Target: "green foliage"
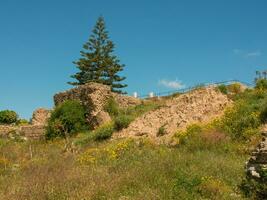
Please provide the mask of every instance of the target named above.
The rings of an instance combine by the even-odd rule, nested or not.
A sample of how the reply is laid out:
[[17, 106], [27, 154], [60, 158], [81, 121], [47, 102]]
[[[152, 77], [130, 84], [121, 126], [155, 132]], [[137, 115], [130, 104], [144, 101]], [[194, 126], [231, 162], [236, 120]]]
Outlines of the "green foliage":
[[226, 85], [222, 84], [218, 86], [217, 87], [217, 88], [221, 93], [226, 94], [228, 93], [228, 90]]
[[138, 117], [147, 112], [158, 109], [158, 108], [162, 107], [162, 103], [161, 102], [153, 101], [150, 101], [146, 102], [142, 102], [142, 104], [136, 106], [130, 107], [129, 107], [125, 110], [122, 111], [123, 114], [130, 115], [134, 117], [134, 118]]
[[107, 123], [109, 124], [105, 124], [97, 128], [93, 133], [94, 136], [93, 137], [95, 141], [100, 141], [108, 139], [111, 137], [114, 131], [114, 124], [112, 123]]
[[133, 121], [133, 117], [132, 117], [128, 115], [122, 115], [124, 114], [117, 116], [114, 121], [114, 126], [115, 130], [119, 131], [123, 129], [128, 127], [131, 122]]
[[231, 84], [227, 86], [228, 92], [229, 93], [236, 95], [236, 94], [240, 94], [241, 92], [241, 87], [240, 83], [234, 83], [232, 84]]
[[256, 82], [256, 86], [255, 87], [256, 89], [265, 90], [267, 89], [267, 80], [265, 79], [258, 79]]
[[120, 63], [119, 59], [113, 54], [115, 45], [110, 39], [109, 41], [108, 31], [106, 31], [105, 23], [103, 17], [99, 17], [88, 41], [84, 44], [83, 49], [81, 53], [82, 58], [75, 62], [74, 63], [79, 70], [80, 71], [71, 77], [77, 79], [77, 82], [71, 82], [68, 84], [75, 85], [82, 85], [89, 82], [95, 82], [100, 83], [111, 86], [112, 91], [115, 92], [121, 93], [123, 92], [119, 89], [128, 86], [120, 83], [126, 78], [122, 77], [117, 73], [123, 71], [124, 65]]
[[244, 92], [236, 95], [235, 94], [234, 101], [234, 105], [226, 110], [221, 122], [221, 126], [222, 130], [230, 134], [231, 137], [237, 139], [243, 139], [247, 140], [253, 135], [258, 134], [258, 128], [266, 115], [264, 110], [265, 106], [264, 106], [267, 99], [267, 93], [261, 90], [255, 89], [253, 90], [249, 89]]
[[262, 108], [262, 109], [260, 113], [260, 119], [262, 123], [266, 123], [267, 121], [267, 102]]
[[267, 199], [267, 180], [265, 179], [260, 180], [256, 180], [252, 178], [248, 177], [245, 177], [239, 187], [245, 196], [251, 199], [258, 200], [260, 200]]
[[0, 111], [0, 124], [12, 124], [17, 122], [18, 118], [18, 116], [16, 112], [15, 111], [7, 110], [2, 110], [4, 111]]
[[166, 131], [164, 126], [162, 126], [158, 129], [157, 136], [162, 136], [166, 134]]
[[176, 133], [174, 137], [180, 141], [177, 141], [181, 144], [186, 144], [193, 139], [191, 138], [194, 137], [196, 135], [198, 135], [202, 133], [202, 127], [200, 125], [196, 124], [191, 124], [193, 125], [189, 125], [185, 131], [179, 131]]
[[15, 123], [20, 126], [21, 125], [28, 125], [29, 123], [29, 121], [25, 119], [20, 119]]
[[236, 104], [232, 107], [227, 109], [222, 119], [222, 129], [228, 133], [229, 133], [232, 138], [237, 139], [248, 139], [253, 135], [258, 133], [258, 130], [257, 130], [260, 125], [259, 111], [257, 108], [257, 104], [254, 105], [244, 100], [240, 100], [234, 103]]
[[[182, 145], [178, 148], [169, 148], [164, 145], [155, 145], [147, 140], [132, 141], [123, 139], [119, 140], [110, 140], [102, 143], [93, 142], [85, 146], [80, 146], [75, 153], [62, 153], [66, 146], [66, 140], [55, 140], [47, 142], [37, 141], [31, 141], [20, 143], [0, 140], [0, 173], [1, 177], [0, 186], [0, 199], [6, 199], [13, 200], [26, 198], [30, 200], [43, 199], [119, 199], [125, 198], [134, 200], [141, 199], [153, 199], [172, 200], [176, 199], [187, 200], [201, 199], [228, 200], [240, 200], [245, 199], [240, 195], [237, 186], [242, 181], [243, 167], [248, 155], [243, 153], [236, 149], [236, 144], [229, 141], [228, 151], [224, 151], [224, 146], [218, 146], [209, 149], [201, 148], [193, 150], [189, 149], [187, 145]], [[69, 144], [77, 138], [69, 138]], [[32, 149], [33, 155], [29, 156]], [[78, 147], [74, 146], [73, 151]]]
[[119, 105], [118, 104], [115, 100], [114, 98], [110, 98], [110, 100], [109, 98], [104, 106], [104, 110], [109, 113], [110, 116], [114, 117], [118, 116], [118, 115], [120, 111]]
[[70, 136], [77, 133], [77, 132], [82, 131], [88, 128], [86, 122], [86, 112], [84, 108], [78, 101], [74, 101], [68, 100], [56, 107], [52, 113], [50, 119], [49, 119], [47, 128], [46, 133], [46, 138], [48, 139], [52, 139], [58, 137], [65, 137]]

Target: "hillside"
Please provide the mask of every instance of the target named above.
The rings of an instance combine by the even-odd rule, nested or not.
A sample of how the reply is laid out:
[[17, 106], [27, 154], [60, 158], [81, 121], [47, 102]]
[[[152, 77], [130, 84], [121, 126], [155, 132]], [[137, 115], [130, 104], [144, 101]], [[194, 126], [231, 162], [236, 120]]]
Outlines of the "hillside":
[[[83, 199], [88, 200], [134, 200], [156, 199], [160, 200], [217, 199], [238, 200], [245, 199], [243, 190], [253, 193], [253, 187], [245, 182], [245, 176], [244, 165], [249, 158], [251, 151], [261, 139], [260, 132], [263, 117], [266, 116], [265, 104], [267, 97], [266, 89], [259, 88], [243, 90], [239, 84], [234, 84], [227, 86], [214, 86], [198, 88], [184, 94], [177, 94], [157, 99], [136, 100], [122, 96], [113, 96], [108, 88], [99, 91], [99, 84], [92, 84], [61, 93], [57, 97], [61, 99], [68, 97], [79, 100], [83, 103], [93, 102], [94, 107], [88, 107], [90, 114], [87, 119], [99, 119], [99, 113], [109, 115], [108, 121], [97, 121], [102, 123], [90, 131], [86, 130], [63, 138], [57, 137], [44, 140], [24, 140], [19, 137], [9, 138], [0, 138], [0, 199], [17, 200], [17, 199], [28, 200], [58, 199], [69, 200]], [[264, 167], [265, 163], [259, 163], [265, 154], [265, 146], [254, 151], [255, 156], [250, 159], [247, 172], [254, 176], [259, 176], [259, 170], [250, 168], [255, 166]], [[48, 111], [40, 110], [34, 114], [37, 123], [43, 123], [43, 118], [47, 118]], [[51, 118], [55, 117], [54, 111], [61, 111], [61, 106], [68, 105], [63, 102], [51, 113]], [[70, 118], [75, 117], [75, 110], [70, 109]], [[124, 103], [122, 107], [116, 102], [116, 98]], [[163, 143], [170, 144], [175, 140], [175, 145], [164, 145]], [[66, 108], [64, 112], [69, 112]]]

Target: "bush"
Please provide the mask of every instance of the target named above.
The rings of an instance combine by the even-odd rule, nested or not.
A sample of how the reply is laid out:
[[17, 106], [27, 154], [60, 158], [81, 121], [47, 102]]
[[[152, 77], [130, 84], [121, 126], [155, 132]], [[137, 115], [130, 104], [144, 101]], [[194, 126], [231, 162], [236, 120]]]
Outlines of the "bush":
[[131, 122], [133, 121], [133, 117], [126, 115], [120, 115], [116, 117], [114, 121], [114, 126], [115, 130], [119, 131], [123, 129], [128, 127]]
[[260, 114], [260, 119], [262, 123], [266, 123], [267, 121], [267, 105], [263, 106], [263, 107]]
[[217, 88], [221, 93], [226, 94], [228, 93], [228, 90], [226, 85], [222, 84], [218, 86], [217, 87]]
[[65, 137], [70, 136], [80, 131], [82, 131], [88, 128], [87, 124], [86, 123], [86, 117], [85, 119], [86, 113], [85, 109], [78, 101], [74, 101], [68, 100], [63, 103], [55, 108], [55, 109], [51, 114], [46, 131], [46, 138], [48, 139], [52, 139], [56, 137]]
[[[266, 178], [264, 178], [261, 180], [256, 180], [252, 178], [248, 177], [246, 177], [242, 182], [240, 186], [239, 186], [241, 190], [245, 196], [251, 199], [260, 200], [267, 199], [267, 182]], [[262, 178], [262, 174], [260, 174], [261, 176]]]
[[110, 114], [110, 115], [114, 117], [117, 116], [118, 116], [118, 115], [120, 111], [119, 106], [115, 100], [114, 98], [109, 98], [104, 107], [104, 110]]
[[258, 89], [263, 90], [267, 89], [267, 80], [265, 79], [259, 79], [256, 81], [256, 85], [255, 88]]
[[257, 130], [260, 125], [259, 110], [258, 112], [257, 105], [255, 105], [251, 104], [245, 100], [238, 100], [233, 107], [227, 109], [222, 119], [222, 129], [228, 133], [229, 133], [232, 138], [235, 139], [245, 139], [245, 140], [250, 138], [250, 136], [255, 134], [259, 131]]
[[162, 136], [166, 134], [167, 133], [164, 127], [165, 126], [162, 126], [158, 129], [157, 136]]
[[112, 123], [107, 123], [109, 124], [105, 124], [96, 129], [93, 133], [94, 135], [94, 140], [97, 141], [101, 141], [107, 139], [111, 137], [114, 131], [114, 124]]
[[15, 111], [7, 110], [3, 110], [5, 111], [0, 111], [0, 123], [3, 124], [12, 124], [17, 122], [18, 118], [18, 116], [16, 112]]
[[228, 86], [228, 90], [230, 93], [237, 94], [241, 93], [241, 85], [238, 83], [234, 83]]

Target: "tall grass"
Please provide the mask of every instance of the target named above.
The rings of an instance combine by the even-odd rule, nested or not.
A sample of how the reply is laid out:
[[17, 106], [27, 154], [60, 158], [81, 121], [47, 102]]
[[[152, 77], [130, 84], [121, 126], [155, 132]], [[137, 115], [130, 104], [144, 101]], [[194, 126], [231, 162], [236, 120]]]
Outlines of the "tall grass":
[[0, 148], [1, 158], [5, 158], [8, 162], [6, 169], [2, 169], [0, 173], [0, 199], [30, 199], [28, 200], [54, 199], [150, 199], [242, 199], [237, 187], [241, 180], [243, 172], [243, 165], [247, 157], [246, 153], [238, 149], [234, 143], [227, 141], [228, 148], [224, 149], [224, 145], [213, 148], [200, 148], [200, 145], [193, 146], [193, 144], [182, 145], [177, 148], [169, 148], [165, 146], [156, 146], [148, 141], [144, 140], [137, 141], [129, 140], [125, 140], [109, 141], [101, 143], [91, 143], [91, 145], [80, 149], [75, 153], [66, 150], [66, 145], [64, 140], [55, 141], [47, 143], [39, 142], [26, 142], [22, 143], [8, 142], [2, 140]]

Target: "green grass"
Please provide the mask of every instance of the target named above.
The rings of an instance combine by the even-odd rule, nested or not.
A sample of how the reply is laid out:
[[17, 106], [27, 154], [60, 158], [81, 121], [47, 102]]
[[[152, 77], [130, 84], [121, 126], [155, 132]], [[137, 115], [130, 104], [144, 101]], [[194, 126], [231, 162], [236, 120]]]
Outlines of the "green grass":
[[207, 148], [202, 148], [199, 144], [193, 143], [181, 145], [177, 148], [169, 148], [165, 146], [157, 146], [145, 140], [136, 142], [132, 140], [120, 140], [97, 143], [92, 142], [85, 147], [78, 147], [68, 148], [74, 138], [69, 141], [57, 140], [49, 143], [41, 142], [30, 142], [18, 143], [4, 140], [0, 141], [0, 163], [1, 167], [0, 176], [0, 199], [27, 199], [31, 200], [46, 199], [145, 199], [202, 199], [243, 199], [238, 190], [243, 174], [243, 167], [248, 155], [245, 150], [247, 146], [228, 141], [218, 144], [210, 143]]

